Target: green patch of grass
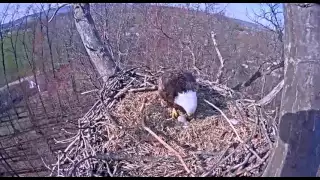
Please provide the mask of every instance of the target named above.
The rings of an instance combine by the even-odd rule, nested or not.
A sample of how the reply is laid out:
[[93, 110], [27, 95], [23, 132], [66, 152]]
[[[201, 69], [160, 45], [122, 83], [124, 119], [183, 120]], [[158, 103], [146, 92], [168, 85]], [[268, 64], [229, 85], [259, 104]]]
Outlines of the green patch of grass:
[[[5, 70], [7, 77], [8, 81], [11, 82], [17, 80], [19, 75], [23, 77], [25, 73], [31, 71], [31, 67], [29, 65], [24, 48], [23, 42], [25, 43], [27, 47], [31, 50], [32, 40], [31, 41], [32, 36], [32, 32], [24, 32], [20, 31], [22, 32], [13, 32], [10, 34], [6, 34], [3, 40], [4, 52], [4, 60], [1, 49], [0, 50], [0, 85], [4, 85], [5, 84], [4, 73], [3, 60], [5, 65]], [[13, 44], [14, 47], [12, 47], [12, 43]], [[30, 58], [30, 53], [28, 55]], [[1, 39], [0, 42], [1, 44]], [[12, 42], [11, 41], [12, 38]]]

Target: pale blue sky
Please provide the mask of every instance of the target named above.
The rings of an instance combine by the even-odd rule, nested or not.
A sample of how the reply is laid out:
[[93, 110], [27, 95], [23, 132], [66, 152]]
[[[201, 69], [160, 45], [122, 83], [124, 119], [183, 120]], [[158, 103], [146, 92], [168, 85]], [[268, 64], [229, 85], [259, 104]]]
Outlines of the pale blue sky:
[[[10, 6], [8, 13], [8, 16], [10, 16], [6, 18], [5, 23], [11, 20], [12, 19], [12, 15], [14, 15], [14, 19], [17, 19], [22, 17], [26, 15], [26, 12], [29, 6], [30, 7], [31, 5], [35, 5], [33, 6], [36, 11], [38, 11], [40, 10], [40, 8], [39, 4], [35, 3], [0, 3], [0, 17], [2, 17], [5, 10], [5, 8], [6, 10], [9, 4]], [[52, 5], [56, 6], [57, 3], [52, 3]], [[29, 14], [32, 14], [32, 12], [31, 10]], [[18, 9], [18, 12], [15, 10]], [[37, 10], [38, 8], [39, 10]], [[19, 8], [16, 8], [17, 7]]]
[[[261, 3], [222, 3], [223, 5], [227, 5], [226, 11], [226, 15], [230, 17], [235, 18], [246, 21], [252, 22], [248, 17], [248, 16], [252, 18], [253, 20], [255, 16], [253, 12], [257, 13], [258, 14], [261, 9], [265, 9], [267, 7], [264, 5], [259, 4]], [[268, 22], [262, 19], [260, 19], [259, 22], [265, 25], [268, 25]], [[282, 21], [283, 24], [283, 16], [280, 16], [280, 15], [276, 17]], [[279, 10], [283, 12], [283, 10], [282, 3]]]
[[[252, 16], [252, 10], [258, 12], [260, 8], [260, 4], [258, 3], [221, 3], [221, 7], [225, 7], [226, 5], [226, 14], [227, 16], [250, 22], [250, 19], [247, 17], [246, 10], [248, 10], [250, 16]], [[18, 18], [23, 17], [21, 16], [25, 15], [25, 11], [29, 5], [35, 4], [37, 3], [11, 3], [11, 6], [14, 6], [19, 5], [20, 7], [20, 13], [15, 13], [15, 17]], [[0, 3], [0, 17], [4, 9], [8, 4], [9, 3]], [[54, 5], [56, 5], [56, 3], [51, 3]]]
[[250, 19], [247, 17], [246, 13], [246, 9], [248, 9], [248, 12], [251, 13], [253, 9], [255, 11], [256, 11], [260, 8], [259, 3], [223, 3], [223, 5], [227, 5], [226, 10], [226, 15], [230, 17], [236, 18], [242, 20], [249, 21], [250, 23]]

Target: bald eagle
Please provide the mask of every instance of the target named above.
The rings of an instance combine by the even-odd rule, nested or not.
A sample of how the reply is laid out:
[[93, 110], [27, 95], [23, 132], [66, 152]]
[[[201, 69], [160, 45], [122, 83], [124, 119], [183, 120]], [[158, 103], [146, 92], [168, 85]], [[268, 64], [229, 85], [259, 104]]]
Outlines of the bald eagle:
[[169, 70], [164, 72], [159, 79], [158, 84], [158, 92], [161, 98], [171, 107], [172, 107], [172, 111], [171, 115], [174, 119], [178, 117], [177, 109], [187, 114], [187, 116], [192, 116], [195, 112], [197, 108], [197, 84], [194, 76], [190, 72], [186, 72], [181, 70]]

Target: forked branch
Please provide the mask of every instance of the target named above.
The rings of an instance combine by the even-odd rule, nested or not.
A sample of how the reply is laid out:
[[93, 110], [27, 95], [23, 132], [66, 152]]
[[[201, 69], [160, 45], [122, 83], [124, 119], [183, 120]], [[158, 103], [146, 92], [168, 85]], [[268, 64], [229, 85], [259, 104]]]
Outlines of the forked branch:
[[66, 3], [62, 5], [57, 8], [51, 18], [49, 19], [48, 23], [50, 23], [56, 15], [59, 10], [65, 6], [69, 4], [70, 3]]

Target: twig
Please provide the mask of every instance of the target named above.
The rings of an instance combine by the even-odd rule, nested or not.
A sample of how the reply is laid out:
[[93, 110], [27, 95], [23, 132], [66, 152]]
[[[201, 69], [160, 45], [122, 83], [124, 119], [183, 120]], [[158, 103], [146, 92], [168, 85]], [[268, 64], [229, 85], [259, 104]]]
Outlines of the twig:
[[142, 77], [153, 78], [155, 76], [148, 75], [143, 73], [135, 72], [135, 74]]
[[[273, 146], [272, 142], [269, 136], [266, 128], [264, 123], [262, 122], [264, 121], [260, 121], [260, 123], [262, 127], [262, 129], [264, 133], [264, 135], [267, 139], [269, 143], [271, 149]], [[262, 110], [262, 108], [260, 108], [260, 116], [263, 117]]]
[[154, 91], [158, 89], [157, 86], [153, 86], [151, 87], [147, 87], [137, 88], [127, 90], [130, 92], [141, 92], [150, 91]]
[[222, 111], [217, 107], [216, 106], [205, 99], [204, 100], [205, 102], [220, 112], [222, 115], [227, 121], [231, 127], [238, 138], [239, 142], [242, 143], [243, 143], [243, 141], [240, 137], [233, 125], [227, 117], [223, 112], [224, 111]]
[[196, 71], [198, 74], [199, 76], [200, 74], [200, 70], [196, 65], [196, 59], [195, 55], [189, 46], [188, 44], [187, 47], [187, 48], [190, 53], [191, 53], [193, 61], [193, 67]]
[[107, 107], [110, 109], [111, 109], [113, 105], [114, 105], [117, 100], [116, 99], [112, 99], [114, 100], [110, 103], [109, 103]]
[[107, 153], [105, 154], [98, 154], [94, 156], [92, 155], [89, 156], [80, 160], [79, 162], [75, 164], [70, 172], [69, 176], [70, 176], [74, 175], [76, 168], [82, 163], [88, 160], [94, 158], [92, 159], [102, 160], [106, 160], [104, 161], [111, 160], [119, 161], [122, 160], [129, 160], [128, 157], [123, 156], [112, 153]]
[[[219, 160], [217, 164], [220, 165], [221, 164], [231, 157], [236, 151], [237, 146], [236, 148], [235, 146], [234, 150], [223, 159], [220, 161]], [[210, 171], [205, 174], [205, 176], [207, 176], [211, 174], [212, 174], [213, 171], [216, 166], [212, 167]], [[223, 157], [222, 155], [221, 159]]]
[[[211, 175], [216, 166], [222, 162], [223, 162], [222, 158], [223, 158], [226, 153], [227, 153], [229, 149], [233, 144], [231, 143], [224, 151], [220, 157], [218, 159], [211, 169], [205, 173], [200, 176], [202, 177], [206, 177], [210, 175], [210, 173]], [[232, 152], [231, 154], [233, 154]]]
[[87, 91], [81, 93], [81, 95], [87, 94], [93, 92], [99, 91], [99, 89], [95, 89]]
[[272, 124], [273, 128], [275, 131], [275, 135], [280, 134], [278, 132], [277, 125], [277, 121], [279, 110], [278, 109], [280, 108], [276, 107], [275, 114], [274, 119], [273, 117]]
[[81, 160], [76, 164], [74, 165], [72, 170], [69, 175], [70, 176], [72, 176], [75, 172], [76, 168], [83, 162], [87, 160], [93, 158], [97, 158], [94, 156], [89, 156]]
[[126, 86], [126, 87], [119, 91], [114, 97], [114, 99], [117, 99], [127, 92], [132, 86], [131, 84], [132, 84], [135, 79], [132, 79]]
[[126, 87], [117, 93], [114, 97], [116, 99], [117, 99], [127, 92], [132, 86], [131, 85], [127, 87]]
[[59, 177], [60, 167], [60, 161], [59, 152], [58, 155], [57, 160], [58, 158], [57, 167], [57, 174]]
[[221, 78], [224, 66], [224, 61], [225, 61], [222, 56], [217, 44], [216, 40], [215, 36], [216, 38], [216, 34], [212, 31], [211, 32], [211, 37], [216, 51], [219, 59], [220, 61], [220, 65], [217, 75], [216, 82], [219, 83]]
[[110, 177], [113, 177], [114, 175], [111, 171], [109, 165], [109, 163], [107, 161], [106, 164], [107, 171]]
[[[143, 113], [144, 107], [145, 109], [146, 98], [143, 98], [143, 101], [141, 106], [139, 110], [141, 114], [142, 113]], [[143, 124], [145, 123], [143, 122], [142, 122]], [[143, 115], [144, 114], [142, 114], [142, 115]]]
[[245, 144], [245, 146], [252, 154], [256, 156], [259, 161], [262, 161], [261, 157], [247, 144]]
[[52, 171], [52, 167], [51, 169], [44, 161], [42, 156], [41, 158], [42, 162], [47, 169], [51, 171]]

